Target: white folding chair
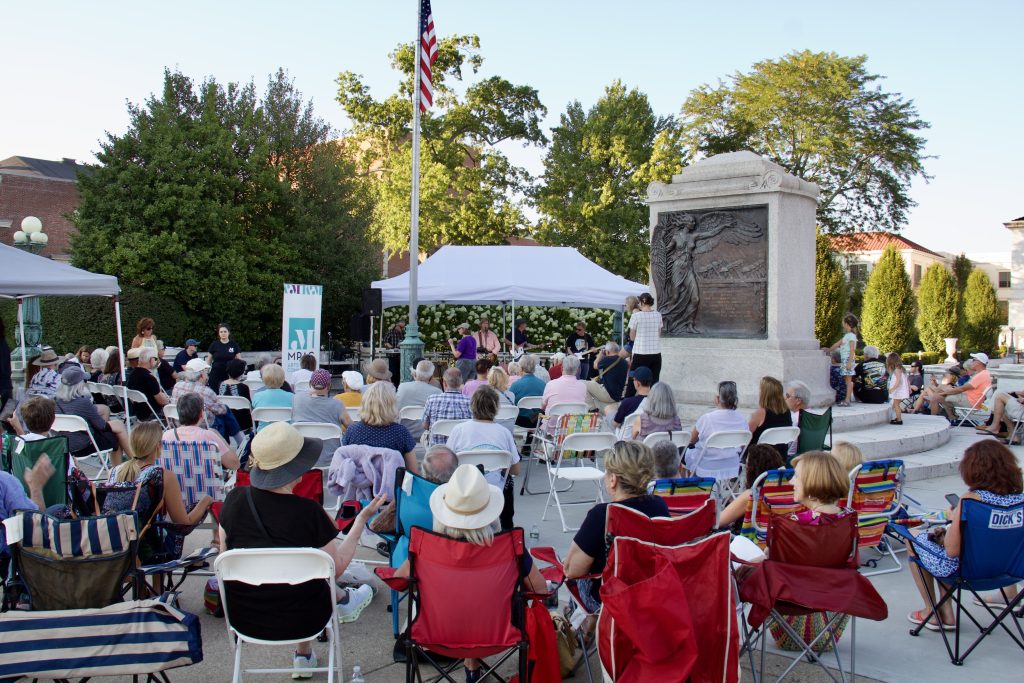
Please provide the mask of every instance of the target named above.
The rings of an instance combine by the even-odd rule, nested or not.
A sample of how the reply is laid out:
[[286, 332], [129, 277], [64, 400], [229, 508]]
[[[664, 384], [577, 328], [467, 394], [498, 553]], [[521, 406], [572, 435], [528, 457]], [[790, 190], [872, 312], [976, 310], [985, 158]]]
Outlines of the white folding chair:
[[991, 385], [969, 408], [954, 406], [954, 416], [962, 419], [955, 425], [960, 428], [966, 421], [975, 427], [979, 427], [984, 425], [992, 414], [991, 407], [992, 399], [995, 393], [996, 389], [995, 385]]
[[[540, 410], [543, 400], [543, 396], [527, 396], [519, 400], [516, 405], [517, 409], [522, 410]], [[513, 429], [513, 436], [518, 443], [525, 445], [527, 440], [535, 431], [536, 427], [524, 427], [516, 425]], [[524, 459], [528, 456], [527, 451], [521, 449]], [[516, 418], [519, 417], [517, 412]]]
[[95, 457], [100, 466], [95, 480], [104, 479], [104, 473], [109, 474], [111, 468], [110, 455], [114, 449], [100, 449], [88, 423], [83, 417], [77, 415], [57, 414], [50, 430], [58, 432], [83, 432], [87, 434], [92, 445], [93, 453], [88, 455], [75, 458], [79, 461]]
[[[154, 407], [145, 394], [138, 390], [134, 390], [123, 387], [116, 387], [115, 392], [119, 389], [123, 390], [127, 400], [136, 405], [146, 405], [149, 409], [155, 420], [166, 430], [167, 425], [161, 416], [161, 411]], [[137, 414], [137, 411], [132, 411], [133, 418]]]
[[163, 414], [168, 423], [169, 426], [175, 426], [180, 423], [177, 405], [173, 403], [163, 406]]
[[293, 391], [296, 393], [303, 392], [308, 393], [310, 389], [309, 382], [307, 381], [301, 381], [296, 383], [293, 387]]
[[426, 433], [428, 445], [434, 436], [439, 436], [450, 437], [453, 429], [458, 425], [470, 420], [463, 419], [446, 419], [434, 422]]
[[651, 447], [657, 443], [664, 441], [670, 441], [679, 447], [685, 447], [689, 445], [691, 430], [685, 428], [675, 431], [654, 432], [646, 436], [643, 440], [644, 445]]
[[346, 407], [346, 411], [347, 411], [350, 418], [353, 422], [361, 421], [360, 412], [360, 407], [356, 406], [357, 407]]
[[331, 423], [307, 422], [295, 422], [291, 425], [304, 437], [316, 438], [322, 441], [342, 438], [342, 431], [339, 426]]
[[473, 450], [461, 451], [456, 454], [459, 465], [468, 464], [475, 466], [482, 466], [485, 472], [510, 469], [512, 462], [512, 454], [508, 451], [492, 449]]
[[254, 425], [261, 423], [269, 423], [283, 421], [287, 422], [291, 421], [292, 415], [292, 408], [288, 407], [261, 407], [257, 408], [253, 408], [251, 412]]
[[499, 404], [498, 412], [494, 420], [497, 422], [512, 420], [513, 422], [518, 416], [519, 412], [519, 408], [517, 405], [505, 404]]
[[639, 424], [641, 415], [639, 411], [625, 417], [621, 426], [617, 429], [616, 434], [620, 440], [632, 440], [632, 435], [634, 426]]
[[742, 460], [743, 453], [752, 438], [752, 433], [747, 430], [729, 430], [713, 433], [703, 442], [702, 447], [693, 463], [692, 467], [688, 467], [695, 476], [715, 476], [714, 472], [706, 470], [701, 471], [701, 465], [708, 448], [724, 449], [737, 448], [736, 472], [731, 477], [716, 477], [715, 491], [721, 507], [736, 497], [739, 477], [739, 464]]
[[399, 411], [399, 421], [418, 421], [422, 424], [424, 411], [424, 406], [406, 406]]
[[779, 427], [766, 429], [759, 437], [757, 443], [769, 445], [788, 445], [798, 440], [800, 432], [799, 427], [793, 426], [788, 427]]
[[[583, 505], [590, 506], [603, 500], [603, 482], [604, 472], [596, 466], [562, 466], [567, 458], [565, 454], [572, 452], [594, 451], [594, 460], [596, 464], [598, 454], [613, 447], [618, 438], [613, 434], [604, 432], [572, 433], [566, 436], [553, 456], [546, 459], [546, 465], [549, 481], [549, 491], [541, 521], [546, 520], [546, 514], [552, 500], [555, 502], [564, 532], [579, 529], [568, 527], [565, 521], [563, 507], [573, 505]], [[562, 503], [556, 484], [558, 479], [564, 479], [573, 484], [580, 481], [589, 481], [595, 483], [597, 488], [596, 499]], [[579, 455], [572, 459], [579, 459]]]
[[[234, 641], [234, 659], [233, 682], [239, 683], [242, 673], [292, 673], [293, 668], [267, 669], [242, 669], [242, 642], [263, 645], [279, 645], [297, 643], [308, 639], [274, 640], [257, 639], [244, 635], [232, 624], [231, 607], [225, 591], [226, 581], [233, 581], [256, 587], [269, 584], [288, 584], [292, 586], [310, 581], [324, 580], [329, 587], [330, 617], [322, 627], [328, 637], [329, 657], [327, 666], [304, 670], [311, 672], [327, 672], [327, 683], [342, 682], [342, 660], [336, 604], [335, 564], [332, 557], [321, 550], [309, 548], [230, 549], [219, 554], [214, 562], [214, 570], [218, 579], [221, 602], [230, 641]], [[274, 614], [267, 614], [265, 620], [272, 623]]]
[[252, 408], [250, 400], [242, 396], [225, 395], [221, 395], [217, 397], [221, 403], [231, 410], [236, 411], [247, 411], [252, 422]]

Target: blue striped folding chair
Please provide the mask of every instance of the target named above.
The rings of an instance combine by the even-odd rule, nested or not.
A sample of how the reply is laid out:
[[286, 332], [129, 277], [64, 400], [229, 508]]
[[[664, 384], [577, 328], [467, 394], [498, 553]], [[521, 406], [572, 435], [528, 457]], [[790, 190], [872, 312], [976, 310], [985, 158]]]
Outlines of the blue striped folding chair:
[[94, 676], [132, 675], [136, 682], [141, 674], [149, 681], [170, 682], [164, 670], [202, 662], [202, 644], [198, 618], [158, 600], [119, 602], [103, 608], [32, 612], [7, 612], [0, 621], [0, 679], [11, 680], [21, 677], [66, 680], [79, 676], [83, 682]]
[[27, 593], [32, 610], [54, 610], [100, 608], [120, 601], [126, 580], [136, 580], [137, 530], [135, 515], [122, 513], [75, 519], [59, 519], [38, 511], [22, 511], [4, 521], [7, 541], [12, 553], [12, 576], [5, 587], [5, 602], [10, 605], [22, 592]]
[[184, 441], [162, 441], [158, 464], [166, 470], [173, 472], [178, 479], [186, 507], [194, 506], [204, 495], [209, 495], [216, 501], [223, 501], [225, 496], [223, 471], [220, 453], [215, 444], [208, 442]]

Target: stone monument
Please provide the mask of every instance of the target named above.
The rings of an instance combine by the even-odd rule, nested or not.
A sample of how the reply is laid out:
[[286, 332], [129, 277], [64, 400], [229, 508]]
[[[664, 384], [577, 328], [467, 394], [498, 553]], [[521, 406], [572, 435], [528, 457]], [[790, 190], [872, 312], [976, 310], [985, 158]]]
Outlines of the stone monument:
[[810, 386], [813, 406], [831, 405], [835, 396], [828, 383], [829, 361], [814, 336], [815, 292], [815, 222], [818, 188], [753, 153], [745, 151], [714, 156], [687, 167], [669, 183], [651, 183], [648, 190], [651, 231], [651, 277], [657, 307], [664, 317], [661, 378], [671, 384], [680, 403], [710, 406], [720, 380], [736, 380], [742, 407], [757, 407], [759, 378], [768, 374], [785, 382], [798, 379]]

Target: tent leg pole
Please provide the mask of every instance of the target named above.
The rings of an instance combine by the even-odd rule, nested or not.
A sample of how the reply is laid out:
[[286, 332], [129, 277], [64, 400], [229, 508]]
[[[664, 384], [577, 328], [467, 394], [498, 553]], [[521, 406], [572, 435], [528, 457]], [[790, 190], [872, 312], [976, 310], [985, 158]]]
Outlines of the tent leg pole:
[[17, 300], [18, 304], [18, 317], [20, 336], [20, 342], [22, 373], [27, 373], [26, 353], [25, 340], [24, 321], [23, 300], [20, 296]]
[[130, 402], [127, 400], [126, 385], [125, 354], [123, 346], [122, 325], [119, 298], [115, 295], [113, 298], [115, 317], [117, 340], [117, 344], [119, 352], [119, 359], [121, 383], [123, 389], [125, 416], [125, 423], [126, 429], [130, 436], [131, 430]]

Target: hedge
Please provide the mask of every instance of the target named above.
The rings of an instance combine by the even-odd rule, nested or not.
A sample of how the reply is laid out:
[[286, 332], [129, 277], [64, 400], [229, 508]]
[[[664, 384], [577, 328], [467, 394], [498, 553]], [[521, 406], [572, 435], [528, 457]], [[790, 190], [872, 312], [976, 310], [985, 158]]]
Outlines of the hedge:
[[[59, 353], [73, 352], [82, 345], [103, 346], [116, 344], [114, 309], [111, 299], [104, 297], [89, 296], [85, 297], [40, 297], [40, 305], [43, 328], [43, 343], [52, 347]], [[175, 299], [131, 287], [124, 287], [121, 296], [121, 312], [125, 347], [129, 345], [136, 332], [136, 323], [142, 316], [155, 319], [155, 334], [169, 346], [180, 346], [189, 336], [196, 336], [206, 343], [212, 340], [212, 331], [205, 335], [196, 330], [184, 308]], [[15, 345], [15, 330], [17, 326], [17, 303], [9, 300], [0, 301], [0, 316], [6, 329], [6, 338], [13, 351]]]
[[944, 361], [945, 353], [923, 351], [920, 356], [915, 352], [910, 352], [901, 354], [901, 359], [904, 364], [908, 364], [920, 358], [921, 362], [926, 365], [935, 364], [940, 364]]
[[[614, 312], [606, 309], [593, 309], [516, 306], [515, 317], [528, 320], [528, 333], [532, 343], [553, 342], [546, 350], [554, 352], [560, 349], [573, 328], [576, 321], [583, 320], [598, 345], [609, 340], [619, 341], [618, 335], [613, 333]], [[420, 333], [427, 351], [448, 351], [447, 339], [457, 336], [455, 326], [467, 321], [475, 332], [480, 316], [487, 316], [490, 321], [491, 328], [500, 338], [503, 334], [501, 306], [440, 304], [419, 307], [417, 316]], [[400, 306], [386, 309], [384, 314], [383, 331], [387, 333], [398, 319], [407, 319], [408, 307]], [[507, 306], [504, 311], [505, 321], [505, 334], [509, 333], [512, 324], [511, 307]]]

